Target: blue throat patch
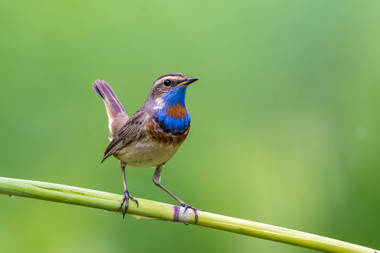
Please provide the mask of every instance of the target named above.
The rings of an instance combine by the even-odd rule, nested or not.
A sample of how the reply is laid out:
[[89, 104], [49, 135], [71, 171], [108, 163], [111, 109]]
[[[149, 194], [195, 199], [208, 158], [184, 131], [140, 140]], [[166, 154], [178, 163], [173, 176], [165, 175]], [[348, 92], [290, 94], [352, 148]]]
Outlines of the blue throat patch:
[[[187, 85], [183, 85], [177, 87], [163, 95], [162, 98], [164, 101], [165, 105], [163, 108], [156, 111], [156, 116], [159, 124], [162, 129], [166, 132], [176, 135], [182, 134], [189, 128], [190, 122], [190, 115], [185, 105], [185, 97], [186, 93]], [[177, 112], [177, 114], [173, 114], [173, 107], [180, 110], [175, 110], [174, 112]]]

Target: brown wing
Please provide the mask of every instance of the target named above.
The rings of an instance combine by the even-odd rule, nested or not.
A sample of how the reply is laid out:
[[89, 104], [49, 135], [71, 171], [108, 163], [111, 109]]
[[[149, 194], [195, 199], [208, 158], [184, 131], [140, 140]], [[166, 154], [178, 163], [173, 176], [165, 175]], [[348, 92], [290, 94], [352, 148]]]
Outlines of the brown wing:
[[101, 162], [105, 160], [116, 152], [128, 145], [135, 140], [140, 138], [141, 136], [145, 134], [145, 124], [148, 118], [146, 112], [141, 111], [137, 111], [125, 124], [119, 131], [115, 136], [106, 149], [104, 153], [104, 156]]

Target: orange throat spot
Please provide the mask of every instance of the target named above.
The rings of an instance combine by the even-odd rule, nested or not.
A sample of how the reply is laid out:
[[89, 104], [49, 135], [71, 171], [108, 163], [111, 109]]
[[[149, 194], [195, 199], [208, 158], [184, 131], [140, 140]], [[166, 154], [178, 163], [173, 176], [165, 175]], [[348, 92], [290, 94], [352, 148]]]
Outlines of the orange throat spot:
[[175, 118], [173, 119], [178, 119], [183, 118], [187, 115], [187, 111], [184, 105], [177, 104], [169, 107], [166, 112], [166, 115]]

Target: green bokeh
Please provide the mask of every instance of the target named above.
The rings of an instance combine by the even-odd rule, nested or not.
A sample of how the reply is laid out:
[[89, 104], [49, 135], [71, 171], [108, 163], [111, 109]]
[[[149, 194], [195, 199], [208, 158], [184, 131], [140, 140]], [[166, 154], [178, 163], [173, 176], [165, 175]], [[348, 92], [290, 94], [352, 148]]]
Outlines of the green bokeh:
[[[380, 1], [307, 1], [303, 0], [285, 1], [153, 1], [50, 1], [2, 0], [0, 4], [0, 56], [1, 176], [46, 181], [122, 193], [121, 171], [115, 158], [99, 165], [107, 141], [107, 121], [103, 105], [90, 86], [97, 77], [110, 83], [130, 114], [137, 110], [145, 99], [154, 79], [163, 73], [178, 72], [201, 79], [188, 90], [187, 104], [192, 117], [192, 129], [186, 142], [164, 169], [162, 182], [187, 202], [205, 210], [319, 234], [380, 249], [380, 120], [379, 116], [380, 102]], [[311, 252], [310, 250], [199, 227], [155, 221], [139, 221], [129, 218], [123, 221], [120, 215], [93, 209], [0, 195], [0, 252], [226, 252]], [[152, 184], [153, 169], [130, 169], [126, 172], [130, 189], [135, 196], [173, 203], [171, 199]]]

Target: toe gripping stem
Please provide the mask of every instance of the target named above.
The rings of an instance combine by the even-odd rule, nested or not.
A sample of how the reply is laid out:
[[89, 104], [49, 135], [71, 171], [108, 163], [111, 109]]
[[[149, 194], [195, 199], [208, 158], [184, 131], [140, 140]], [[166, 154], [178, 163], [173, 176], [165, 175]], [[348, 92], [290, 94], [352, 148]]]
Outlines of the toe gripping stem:
[[[129, 204], [129, 199], [130, 199], [136, 202], [137, 206], [139, 206], [139, 204], [138, 200], [134, 198], [134, 197], [130, 195], [128, 191], [126, 191], [128, 190], [124, 191], [124, 195], [120, 205], [119, 208], [120, 210], [121, 208], [123, 212], [123, 220], [125, 217], [125, 215], [127, 211]], [[125, 203], [125, 207], [126, 208], [122, 209], [124, 203]]]

